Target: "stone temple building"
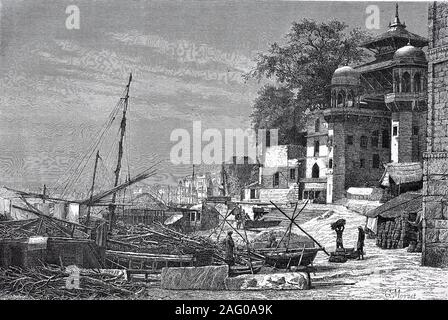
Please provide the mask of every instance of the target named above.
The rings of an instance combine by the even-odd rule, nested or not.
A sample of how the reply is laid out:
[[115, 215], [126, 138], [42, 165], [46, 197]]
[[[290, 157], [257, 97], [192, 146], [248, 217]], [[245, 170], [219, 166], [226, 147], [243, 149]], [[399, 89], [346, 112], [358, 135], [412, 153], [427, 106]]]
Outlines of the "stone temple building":
[[423, 201], [423, 245], [422, 264], [429, 266], [448, 267], [448, 181], [447, 177], [448, 169], [448, 107], [447, 103], [448, 93], [448, 2], [434, 2], [429, 7], [429, 35], [430, 39], [428, 47], [428, 106], [427, 129], [427, 147], [424, 156]]
[[408, 31], [405, 24], [400, 21], [397, 4], [395, 16], [387, 31], [362, 44], [363, 47], [373, 53], [373, 59], [358, 66], [342, 66], [335, 70], [331, 82], [331, 102], [327, 108], [313, 112], [309, 118], [307, 126], [306, 176], [302, 180], [303, 198], [312, 197], [317, 193], [325, 196], [327, 204], [344, 197], [347, 189], [351, 187], [377, 186], [385, 171], [385, 165], [391, 162], [408, 164], [422, 161], [426, 146], [427, 82], [427, 61], [423, 49], [428, 43], [427, 39]]

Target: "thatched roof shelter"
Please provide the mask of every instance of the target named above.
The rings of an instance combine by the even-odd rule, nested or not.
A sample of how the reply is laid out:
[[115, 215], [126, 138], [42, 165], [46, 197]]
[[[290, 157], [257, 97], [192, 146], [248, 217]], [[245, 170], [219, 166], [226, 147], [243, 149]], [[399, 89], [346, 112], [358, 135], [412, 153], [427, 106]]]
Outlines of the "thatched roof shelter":
[[419, 161], [414, 163], [391, 163], [387, 164], [385, 170], [381, 179], [381, 184], [386, 187], [390, 186], [390, 179], [397, 185], [409, 183], [413, 183], [422, 181], [423, 175], [423, 170], [422, 165]]
[[367, 212], [365, 215], [371, 218], [374, 218], [379, 216], [383, 218], [395, 218], [401, 216], [402, 213], [417, 213], [422, 210], [422, 199], [423, 197], [421, 192], [408, 192], [400, 195], [394, 198], [382, 205], [378, 207]]

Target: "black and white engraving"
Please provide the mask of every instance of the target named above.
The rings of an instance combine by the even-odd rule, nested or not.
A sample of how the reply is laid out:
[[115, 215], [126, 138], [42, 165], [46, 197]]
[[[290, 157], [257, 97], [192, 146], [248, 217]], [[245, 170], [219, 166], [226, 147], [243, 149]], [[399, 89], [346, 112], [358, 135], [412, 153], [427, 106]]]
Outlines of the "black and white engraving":
[[[448, 299], [448, 2], [217, 1], [89, 0], [0, 0], [0, 299], [137, 300], [345, 299], [416, 300]], [[222, 305], [220, 310], [205, 306], [178, 305], [172, 314], [208, 317], [214, 314], [272, 315], [271, 304], [252, 305]]]

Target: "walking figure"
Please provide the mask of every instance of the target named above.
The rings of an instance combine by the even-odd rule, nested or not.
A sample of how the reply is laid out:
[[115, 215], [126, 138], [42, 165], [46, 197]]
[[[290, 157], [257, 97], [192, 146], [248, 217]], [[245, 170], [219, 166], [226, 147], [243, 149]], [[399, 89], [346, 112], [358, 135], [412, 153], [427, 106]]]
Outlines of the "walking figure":
[[240, 229], [242, 221], [241, 217], [241, 213], [238, 209], [238, 212], [235, 214], [236, 226], [237, 229]]
[[232, 231], [228, 231], [228, 234], [225, 241], [226, 257], [226, 261], [229, 266], [234, 265], [235, 261], [234, 254], [234, 249], [235, 245], [232, 236], [233, 232]]
[[360, 226], [358, 228], [358, 239], [357, 244], [358, 260], [362, 259], [363, 261], [364, 257], [364, 253], [363, 249], [364, 247], [365, 233], [364, 229]]

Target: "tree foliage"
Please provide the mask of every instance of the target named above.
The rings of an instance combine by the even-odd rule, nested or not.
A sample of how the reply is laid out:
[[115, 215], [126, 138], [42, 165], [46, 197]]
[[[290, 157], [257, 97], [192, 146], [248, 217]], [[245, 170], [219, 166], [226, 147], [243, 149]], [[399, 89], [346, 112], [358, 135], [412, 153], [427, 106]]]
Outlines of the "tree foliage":
[[276, 85], [267, 85], [260, 90], [251, 117], [254, 128], [279, 128], [279, 143], [291, 143], [292, 133], [299, 131], [304, 124], [304, 112], [308, 109], [324, 108], [328, 106], [330, 101], [330, 91], [328, 87], [333, 73], [338, 66], [361, 62], [368, 54], [358, 45], [367, 38], [367, 34], [357, 29], [347, 30], [348, 26], [344, 22], [334, 21], [318, 23], [311, 20], [305, 19], [300, 22], [294, 22], [290, 31], [286, 36], [284, 44], [273, 43], [267, 53], [259, 54], [256, 66], [246, 77], [260, 80], [265, 79], [273, 81]]

